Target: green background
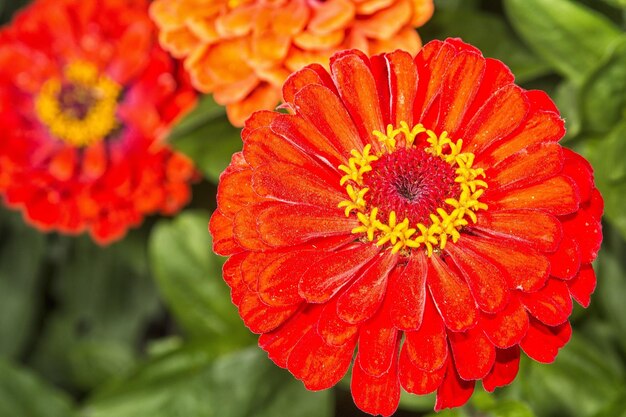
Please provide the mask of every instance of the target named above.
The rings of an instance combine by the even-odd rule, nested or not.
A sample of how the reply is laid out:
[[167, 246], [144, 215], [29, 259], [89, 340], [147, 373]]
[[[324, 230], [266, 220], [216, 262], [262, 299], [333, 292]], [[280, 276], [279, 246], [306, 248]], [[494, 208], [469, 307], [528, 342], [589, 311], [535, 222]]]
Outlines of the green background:
[[[311, 393], [286, 372], [273, 365], [256, 345], [256, 339], [243, 327], [219, 273], [223, 260], [210, 252], [211, 240], [206, 230], [219, 174], [241, 145], [238, 131], [229, 125], [222, 109], [206, 97], [169, 137], [174, 146], [191, 157], [205, 176], [195, 188], [192, 205], [172, 219], [151, 218], [124, 240], [102, 249], [85, 237], [71, 238], [54, 234], [42, 235], [24, 225], [19, 215], [0, 208], [0, 417], [344, 417], [364, 415], [353, 406], [346, 381], [330, 391]], [[534, 416], [615, 417], [626, 415], [626, 0], [435, 0], [437, 10], [432, 20], [419, 31], [425, 41], [454, 35], [478, 46], [486, 56], [498, 58], [508, 64], [524, 88], [546, 90], [558, 104], [569, 130], [563, 144], [583, 154], [594, 164], [596, 183], [605, 197], [604, 243], [597, 262], [598, 287], [588, 310], [576, 309], [572, 317], [574, 336], [553, 365], [542, 365], [524, 358], [516, 382], [492, 395], [477, 390], [467, 406], [439, 416], [529, 417]], [[423, 416], [433, 412], [434, 397], [403, 396], [397, 416]], [[0, 0], [0, 22], [8, 22], [14, 10], [26, 1]]]

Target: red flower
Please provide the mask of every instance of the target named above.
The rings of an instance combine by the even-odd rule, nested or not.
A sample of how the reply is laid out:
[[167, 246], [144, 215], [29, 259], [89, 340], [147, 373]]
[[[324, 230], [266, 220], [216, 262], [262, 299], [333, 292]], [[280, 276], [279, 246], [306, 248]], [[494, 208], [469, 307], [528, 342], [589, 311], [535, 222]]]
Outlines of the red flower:
[[173, 213], [188, 201], [190, 195], [189, 182], [196, 173], [188, 159], [171, 151], [162, 141], [170, 125], [194, 104], [195, 96], [180, 70], [156, 42], [155, 30], [148, 16], [148, 2], [143, 0], [39, 0], [18, 15], [10, 26], [0, 31], [0, 191], [8, 205], [21, 209], [30, 223], [43, 230], [55, 229], [67, 233], [77, 233], [88, 230], [96, 241], [103, 243], [122, 237], [129, 227], [138, 225], [146, 214], [157, 212]]
[[596, 282], [591, 266], [601, 243], [602, 199], [594, 185], [591, 167], [583, 158], [557, 144], [565, 131], [557, 110], [544, 92], [523, 90], [513, 83], [513, 75], [500, 61], [484, 58], [478, 50], [456, 39], [430, 42], [414, 60], [406, 52], [396, 52], [367, 58], [356, 50], [338, 53], [331, 59], [331, 75], [315, 64], [293, 74], [283, 86], [283, 97], [293, 114], [259, 112], [249, 119], [242, 133], [244, 146], [223, 174], [218, 191], [218, 209], [210, 220], [215, 252], [230, 257], [224, 267], [224, 277], [246, 326], [260, 335], [259, 344], [276, 364], [287, 368], [312, 391], [333, 387], [345, 374], [354, 358], [351, 387], [355, 403], [366, 413], [392, 415], [398, 404], [401, 387], [415, 395], [437, 391], [436, 410], [465, 404], [479, 379], [489, 392], [512, 381], [517, 372], [521, 349], [538, 362], [551, 362], [570, 336], [571, 297], [587, 307]]

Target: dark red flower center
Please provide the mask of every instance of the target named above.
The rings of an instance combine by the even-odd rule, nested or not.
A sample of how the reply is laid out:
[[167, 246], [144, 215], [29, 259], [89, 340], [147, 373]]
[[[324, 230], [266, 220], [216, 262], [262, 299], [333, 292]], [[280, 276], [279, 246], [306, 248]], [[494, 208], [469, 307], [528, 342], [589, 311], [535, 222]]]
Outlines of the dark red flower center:
[[421, 148], [411, 148], [401, 148], [392, 153], [384, 154], [377, 160], [371, 163], [372, 170], [363, 176], [364, 186], [370, 189], [365, 196], [366, 201], [373, 206], [378, 207], [382, 218], [386, 219], [393, 210], [396, 214], [398, 219], [408, 218], [411, 225], [421, 223], [425, 225], [432, 224], [429, 215], [435, 212], [438, 207], [444, 207], [446, 198], [456, 197], [458, 193], [458, 186], [455, 182], [456, 175], [454, 167], [440, 158], [427, 153]]
[[77, 120], [83, 120], [88, 115], [91, 108], [97, 101], [97, 97], [94, 90], [79, 84], [63, 84], [57, 98], [62, 112], [67, 115]]

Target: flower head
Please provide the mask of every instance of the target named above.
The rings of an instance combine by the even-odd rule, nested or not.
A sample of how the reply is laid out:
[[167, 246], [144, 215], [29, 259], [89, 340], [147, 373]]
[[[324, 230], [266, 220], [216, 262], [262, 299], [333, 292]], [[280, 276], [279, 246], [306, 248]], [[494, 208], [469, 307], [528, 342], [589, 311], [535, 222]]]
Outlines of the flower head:
[[591, 167], [583, 158], [557, 144], [564, 133], [563, 121], [546, 93], [520, 89], [507, 67], [457, 39], [429, 42], [415, 58], [400, 51], [368, 58], [356, 51], [339, 52], [330, 60], [331, 75], [315, 64], [291, 75], [282, 89], [290, 114], [258, 112], [249, 119], [242, 133], [244, 145], [220, 179], [217, 209], [210, 222], [216, 252], [229, 257], [223, 272], [245, 325], [260, 335], [259, 344], [276, 364], [286, 368], [312, 390], [330, 388], [344, 376], [353, 361], [351, 389], [355, 403], [370, 414], [392, 415], [398, 404], [401, 388], [416, 395], [437, 391], [436, 409], [463, 405], [471, 395], [477, 380], [489, 391], [512, 382], [517, 372], [521, 350], [539, 362], [551, 362], [569, 338], [572, 298], [587, 307], [596, 282], [591, 265], [601, 244], [602, 199], [594, 185]]
[[326, 66], [332, 53], [343, 49], [356, 48], [371, 54], [392, 51], [399, 48], [416, 54], [422, 44], [414, 28], [423, 25], [433, 13], [433, 0], [213, 0], [156, 0], [151, 7], [151, 14], [160, 29], [161, 44], [176, 57], [183, 58], [195, 86], [201, 91], [213, 93], [216, 101], [225, 106], [232, 124], [241, 125], [255, 110], [272, 109], [280, 100], [280, 87], [290, 73], [312, 63], [319, 63]]
[[28, 221], [44, 230], [53, 229], [68, 233], [90, 232], [94, 239], [103, 243], [122, 237], [128, 228], [139, 224], [145, 215], [156, 212], [169, 213], [177, 211], [190, 198], [189, 182], [196, 175], [193, 166], [187, 158], [170, 150], [162, 141], [171, 124], [195, 103], [195, 94], [182, 71], [155, 42], [156, 32], [148, 16], [148, 2], [141, 0], [38, 0], [17, 15], [11, 25], [0, 31], [0, 142], [0, 191], [9, 205], [23, 210]]

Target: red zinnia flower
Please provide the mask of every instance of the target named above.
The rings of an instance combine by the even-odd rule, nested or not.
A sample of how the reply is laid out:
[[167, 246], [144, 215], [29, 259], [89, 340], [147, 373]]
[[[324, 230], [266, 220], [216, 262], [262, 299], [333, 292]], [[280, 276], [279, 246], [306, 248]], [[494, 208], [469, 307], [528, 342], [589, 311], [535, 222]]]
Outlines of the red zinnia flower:
[[351, 386], [355, 403], [367, 413], [391, 415], [398, 405], [401, 387], [416, 395], [437, 391], [436, 409], [459, 406], [468, 400], [478, 379], [488, 391], [511, 382], [517, 373], [521, 347], [534, 360], [550, 363], [570, 336], [571, 297], [587, 307], [596, 281], [591, 265], [601, 244], [602, 199], [594, 185], [591, 167], [582, 157], [556, 143], [564, 134], [563, 122], [549, 97], [541, 91], [525, 91], [513, 83], [513, 75], [500, 61], [484, 58], [478, 50], [456, 39], [428, 43], [415, 59], [403, 51], [368, 58], [356, 51], [339, 52], [331, 59], [331, 75], [315, 64], [292, 75], [282, 88], [286, 107], [295, 114], [256, 112], [242, 132], [244, 146], [221, 177], [217, 209], [210, 223], [216, 253], [230, 256], [224, 267], [224, 277], [246, 326], [260, 335], [259, 344], [276, 364], [285, 367], [313, 391], [334, 386], [348, 370], [356, 347]]
[[122, 236], [129, 227], [139, 224], [145, 215], [154, 212], [173, 213], [189, 200], [189, 182], [196, 173], [187, 157], [172, 152], [161, 140], [173, 121], [193, 105], [195, 96], [183, 73], [157, 44], [155, 30], [147, 14], [148, 2], [143, 0], [39, 0], [18, 15], [10, 26], [0, 32], [0, 189], [9, 205], [22, 209], [27, 219], [40, 229], [76, 233], [86, 230], [99, 242], [107, 242]]

